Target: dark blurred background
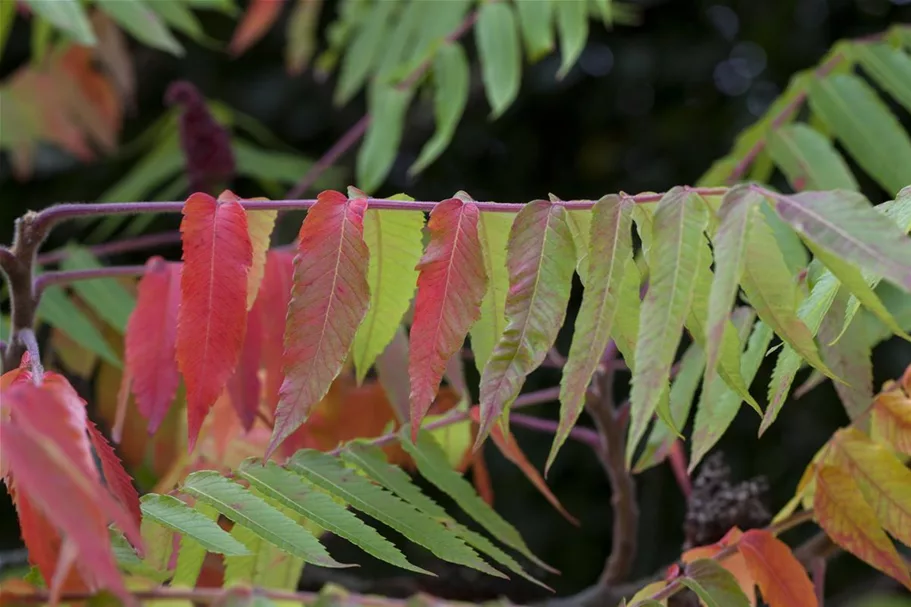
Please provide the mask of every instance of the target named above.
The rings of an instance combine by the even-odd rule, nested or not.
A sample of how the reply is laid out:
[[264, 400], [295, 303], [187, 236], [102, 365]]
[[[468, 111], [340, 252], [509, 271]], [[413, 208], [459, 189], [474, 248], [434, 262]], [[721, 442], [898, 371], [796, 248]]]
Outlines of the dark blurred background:
[[[492, 123], [477, 72], [473, 74], [471, 99], [452, 144], [438, 161], [412, 182], [405, 173], [434, 127], [430, 99], [421, 99], [412, 107], [398, 160], [379, 196], [403, 191], [421, 200], [440, 200], [463, 188], [476, 199], [519, 202], [556, 194], [562, 198], [595, 198], [609, 192], [663, 191], [676, 184], [691, 184], [730, 147], [738, 132], [759, 118], [796, 72], [815, 66], [837, 40], [879, 32], [898, 22], [911, 23], [911, 3], [907, 0], [813, 0], [727, 1], [650, 0], [631, 3], [639, 9], [641, 24], [608, 31], [592, 21], [592, 35], [578, 64], [563, 81], [557, 82], [558, 53], [526, 69], [519, 99], [503, 117]], [[363, 95], [342, 109], [332, 106], [332, 82], [315, 82], [311, 72], [290, 79], [283, 66], [285, 12], [280, 23], [258, 44], [236, 61], [185, 40], [188, 55], [179, 59], [133, 44], [138, 81], [137, 107], [126, 121], [122, 142], [129, 142], [163, 113], [163, 92], [174, 79], [189, 79], [207, 96], [255, 117], [300, 153], [316, 159], [365, 112]], [[520, 530], [534, 551], [564, 573], [544, 580], [563, 594], [580, 590], [597, 579], [610, 545], [610, 496], [604, 474], [589, 449], [569, 441], [547, 480], [566, 508], [583, 522], [577, 529], [560, 517], [510, 463], [489, 449], [497, 509]], [[759, 440], [757, 416], [744, 410], [719, 444], [737, 480], [764, 474], [770, 483], [769, 508], [775, 513], [792, 494], [805, 465], [828, 436], [847, 419], [829, 383], [786, 405], [778, 422]], [[0, 240], [9, 242], [15, 216], [60, 201], [91, 201], [118, 179], [129, 165], [115, 156], [85, 167], [54, 152], [44, 152], [35, 176], [26, 183], [14, 181], [6, 158], [0, 160]], [[636, 477], [642, 518], [635, 576], [650, 574], [680, 555], [685, 502], [666, 464]], [[834, 596], [848, 597], [881, 577], [849, 556], [833, 560], [827, 581]], [[875, 386], [900, 374], [911, 359], [909, 346], [892, 341], [875, 352]], [[16, 29], [0, 66], [0, 78], [6, 76], [29, 56], [28, 27]], [[517, 438], [532, 461], [542, 467], [552, 438], [515, 427]], [[0, 547], [19, 545], [14, 514], [5, 496], [0, 511]], [[222, 14], [201, 13], [207, 33], [219, 40], [229, 41], [234, 23]], [[506, 587], [517, 601], [542, 596], [532, 585], [517, 580]], [[529, 379], [526, 390], [556, 385], [559, 375], [542, 369]], [[70, 226], [54, 232], [49, 248], [80, 235]], [[767, 363], [756, 380], [757, 398], [764, 394], [771, 370]], [[175, 229], [177, 219], [159, 218], [148, 230]], [[556, 418], [556, 403], [531, 412]], [[334, 13], [332, 1], [323, 9], [322, 28]], [[119, 263], [143, 262], [138, 254], [116, 258]], [[242, 197], [259, 195], [240, 184], [234, 188]], [[567, 352], [571, 335], [565, 330], [558, 347]], [[576, 292], [567, 321], [569, 328], [580, 298]], [[289, 224], [281, 230], [288, 242], [298, 226]], [[625, 374], [619, 375], [618, 397], [626, 395]], [[884, 199], [882, 191], [866, 191], [874, 203]], [[471, 578], [480, 597], [487, 581]], [[354, 153], [348, 153], [339, 165], [353, 167]], [[160, 251], [176, 259], [177, 248]], [[463, 40], [473, 53], [470, 35]], [[802, 530], [786, 537], [799, 540]]]

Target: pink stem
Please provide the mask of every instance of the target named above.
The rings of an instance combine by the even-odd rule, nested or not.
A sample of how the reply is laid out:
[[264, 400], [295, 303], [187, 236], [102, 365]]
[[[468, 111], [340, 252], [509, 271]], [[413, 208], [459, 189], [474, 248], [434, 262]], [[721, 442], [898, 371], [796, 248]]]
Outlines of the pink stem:
[[34, 291], [36, 296], [40, 296], [44, 289], [55, 284], [68, 283], [76, 281], [123, 276], [142, 276], [145, 271], [145, 266], [141, 265], [134, 266], [114, 266], [79, 270], [57, 271], [46, 272], [36, 277], [34, 281]]

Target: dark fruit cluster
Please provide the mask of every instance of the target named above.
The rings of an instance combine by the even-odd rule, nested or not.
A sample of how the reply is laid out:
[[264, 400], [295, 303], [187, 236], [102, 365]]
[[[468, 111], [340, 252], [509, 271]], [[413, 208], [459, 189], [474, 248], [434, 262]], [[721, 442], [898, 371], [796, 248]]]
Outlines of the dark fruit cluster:
[[211, 115], [201, 94], [191, 83], [184, 81], [176, 81], [169, 86], [165, 96], [166, 105], [180, 107], [179, 130], [181, 147], [184, 153], [186, 170], [189, 181], [190, 192], [204, 192], [214, 196], [230, 186], [235, 174], [235, 161], [228, 132]]
[[767, 479], [760, 477], [736, 483], [731, 482], [731, 471], [721, 452], [716, 452], [703, 463], [693, 483], [693, 489], [689, 497], [684, 525], [685, 539], [684, 550], [717, 542], [734, 526], [744, 530], [766, 526], [771, 521], [771, 515], [764, 502], [768, 487]]

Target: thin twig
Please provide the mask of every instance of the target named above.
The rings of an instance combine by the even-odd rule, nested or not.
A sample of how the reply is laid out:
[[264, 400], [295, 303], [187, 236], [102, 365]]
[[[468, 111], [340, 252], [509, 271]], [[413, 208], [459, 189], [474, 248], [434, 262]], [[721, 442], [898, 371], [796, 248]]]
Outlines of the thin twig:
[[75, 270], [51, 271], [40, 274], [34, 280], [34, 293], [39, 297], [48, 286], [79, 281], [128, 276], [142, 276], [147, 268], [143, 265], [134, 265], [132, 266], [115, 266]]
[[[165, 245], [172, 245], [181, 243], [181, 235], [179, 231], [173, 231], [150, 234], [88, 247], [89, 252], [96, 257], [101, 257], [159, 247]], [[37, 256], [38, 265], [46, 265], [58, 263], [69, 256], [69, 249], [61, 248]]]
[[[509, 419], [511, 424], [532, 430], [553, 435], [557, 431], [559, 424], [552, 420], [535, 417], [518, 413], [510, 413]], [[601, 442], [600, 435], [593, 429], [576, 425], [570, 431], [569, 436], [577, 441], [587, 445], [596, 450], [600, 448]]]
[[304, 175], [289, 191], [287, 195], [288, 198], [296, 198], [307, 192], [312, 185], [316, 182], [325, 171], [329, 168], [363, 136], [372, 120], [369, 114], [365, 114], [336, 141], [324, 155], [317, 160]]

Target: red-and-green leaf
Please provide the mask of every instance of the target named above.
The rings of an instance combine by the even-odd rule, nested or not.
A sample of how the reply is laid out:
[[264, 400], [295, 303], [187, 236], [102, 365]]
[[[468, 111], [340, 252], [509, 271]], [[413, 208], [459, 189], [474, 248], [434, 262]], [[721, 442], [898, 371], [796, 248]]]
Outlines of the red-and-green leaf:
[[[694, 297], [698, 267], [705, 262], [701, 258], [705, 249], [703, 232], [708, 224], [708, 212], [704, 202], [698, 196], [678, 186], [663, 196], [655, 212], [651, 246], [646, 259], [650, 270], [649, 287], [642, 304], [632, 380], [629, 438], [625, 456], [629, 465], [635, 450], [660, 402], [667, 403], [661, 396], [667, 389], [667, 381], [687, 315]], [[658, 414], [668, 426], [673, 427], [673, 423], [665, 406]]]
[[549, 469], [557, 454], [582, 411], [588, 386], [609, 342], [618, 305], [618, 294], [625, 270], [632, 255], [632, 212], [633, 202], [615, 195], [602, 197], [594, 206], [591, 225], [589, 258], [597, 261], [590, 268], [580, 310], [575, 322], [572, 343], [562, 377], [560, 394], [561, 408], [560, 421], [545, 468]]
[[871, 420], [871, 433], [876, 439], [889, 445], [898, 452], [911, 456], [911, 399], [899, 386], [895, 385], [877, 395], [872, 407]]
[[412, 437], [415, 441], [422, 421], [433, 402], [448, 362], [461, 348], [470, 328], [480, 316], [480, 306], [487, 287], [487, 279], [478, 231], [479, 211], [476, 205], [457, 198], [451, 198], [438, 204], [431, 213], [428, 224], [430, 238], [427, 248], [418, 265], [419, 275], [413, 322], [410, 333], [409, 374], [411, 381], [410, 405]]
[[181, 277], [181, 302], [178, 317], [176, 348], [178, 364], [186, 386], [188, 421], [188, 447], [192, 452], [203, 421], [211, 407], [221, 394], [236, 367], [243, 345], [246, 328], [247, 306], [247, 284], [253, 256], [245, 210], [237, 201], [219, 202], [204, 193], [190, 195], [185, 204], [181, 226], [184, 265]]
[[840, 289], [828, 313], [822, 320], [818, 334], [822, 358], [833, 372], [845, 382], [832, 382], [847, 413], [852, 420], [857, 418], [865, 413], [874, 399], [872, 349], [867, 331], [861, 323], [852, 324], [838, 337], [845, 315], [847, 295], [845, 289]]
[[130, 516], [138, 529], [141, 524], [142, 517], [139, 498], [130, 476], [125, 470], [121, 461], [108, 441], [91, 420], [86, 419], [86, 427], [91, 443], [100, 460], [102, 471], [108, 490]]
[[767, 531], [754, 529], [744, 532], [738, 544], [738, 548], [766, 603], [771, 607], [816, 607], [818, 603], [813, 586], [804, 569], [786, 544]]
[[911, 259], [911, 238], [890, 219], [875, 209], [863, 195], [855, 192], [839, 190], [823, 192], [807, 192], [786, 196], [777, 194], [773, 200], [777, 212], [798, 233], [839, 258], [885, 279], [911, 293], [911, 267], [906, 260]]
[[365, 198], [349, 199], [339, 192], [327, 191], [318, 195], [318, 201], [309, 211], [300, 231], [297, 255], [295, 259], [293, 287], [285, 331], [283, 365], [285, 376], [281, 389], [273, 434], [266, 457], [306, 420], [312, 407], [324, 397], [333, 381], [341, 371], [358, 329], [368, 309], [370, 295], [367, 280], [369, 253], [363, 234], [363, 225], [367, 202]]
[[847, 471], [833, 465], [822, 465], [817, 469], [813, 509], [817, 522], [834, 542], [880, 571], [892, 577], [911, 588], [911, 577], [906, 566], [890, 540], [877, 521], [876, 512], [868, 503], [854, 480]]
[[[416, 266], [422, 254], [422, 242], [423, 214], [416, 212], [403, 212], [395, 210], [367, 210], [364, 217], [364, 239], [370, 252], [367, 279], [370, 291], [370, 304], [367, 314], [357, 332], [353, 348], [353, 357], [358, 383], [362, 382], [371, 366], [391, 341], [413, 299], [417, 278]], [[399, 195], [390, 198], [396, 200], [412, 200], [409, 196]]]
[[180, 379], [176, 356], [177, 325], [181, 294], [180, 287], [181, 265], [169, 263], [159, 257], [152, 257], [146, 264], [146, 270], [138, 285], [137, 303], [130, 317], [125, 338], [125, 354], [126, 372], [131, 378], [131, 388], [139, 411], [148, 421], [149, 432], [154, 433], [159, 427], [174, 399]]
[[[526, 204], [514, 219], [507, 246], [507, 263], [510, 285], [505, 304], [507, 325], [488, 362], [481, 379], [480, 390], [481, 422], [475, 445], [480, 445], [489, 433], [492, 426], [509, 407], [518, 395], [527, 376], [543, 362], [563, 323], [569, 298], [576, 261], [574, 243], [565, 208], [547, 201], [539, 200]], [[508, 419], [504, 418], [504, 430], [508, 431]]]
[[244, 429], [248, 431], [252, 428], [260, 404], [261, 386], [259, 373], [262, 356], [263, 344], [263, 313], [264, 301], [259, 299], [248, 313], [246, 330], [244, 342], [239, 361], [234, 373], [227, 385], [228, 394], [231, 404], [238, 416]]

